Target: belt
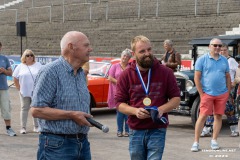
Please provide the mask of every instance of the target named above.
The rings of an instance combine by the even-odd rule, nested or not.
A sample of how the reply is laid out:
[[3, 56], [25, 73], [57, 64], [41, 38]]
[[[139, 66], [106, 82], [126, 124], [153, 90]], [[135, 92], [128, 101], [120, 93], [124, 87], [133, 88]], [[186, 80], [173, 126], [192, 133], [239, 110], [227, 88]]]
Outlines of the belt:
[[41, 134], [46, 135], [53, 135], [60, 136], [66, 138], [70, 138], [83, 139], [87, 137], [87, 134], [80, 133], [76, 134], [58, 134], [46, 132], [41, 132]]

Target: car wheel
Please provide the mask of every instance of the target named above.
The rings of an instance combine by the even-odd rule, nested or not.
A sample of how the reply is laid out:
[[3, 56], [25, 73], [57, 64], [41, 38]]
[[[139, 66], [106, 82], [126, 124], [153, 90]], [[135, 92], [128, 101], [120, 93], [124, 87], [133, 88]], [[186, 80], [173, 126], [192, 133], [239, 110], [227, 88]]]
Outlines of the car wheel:
[[236, 115], [237, 113], [239, 120], [240, 118], [240, 96], [238, 96], [235, 103], [236, 103], [236, 108], [235, 106], [236, 111]]
[[195, 125], [199, 115], [199, 110], [200, 112], [199, 108], [200, 100], [200, 96], [199, 96], [194, 100], [191, 110], [191, 118], [193, 126], [194, 128], [195, 126]]
[[94, 98], [92, 94], [90, 92], [90, 115], [92, 112], [92, 108], [96, 108], [96, 103]]

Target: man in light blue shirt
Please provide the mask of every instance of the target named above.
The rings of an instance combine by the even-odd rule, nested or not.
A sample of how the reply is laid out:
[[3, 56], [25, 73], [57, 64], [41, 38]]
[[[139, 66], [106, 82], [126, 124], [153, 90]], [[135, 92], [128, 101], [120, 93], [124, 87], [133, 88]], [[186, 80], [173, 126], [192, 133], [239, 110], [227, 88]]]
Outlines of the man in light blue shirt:
[[43, 67], [36, 78], [31, 107], [32, 105], [31, 111], [34, 118], [39, 118], [39, 125], [41, 134], [39, 136], [39, 146], [37, 159], [66, 159], [87, 160], [91, 160], [90, 145], [87, 136], [87, 134], [91, 125], [86, 119], [92, 117], [89, 113], [90, 97], [86, 83], [86, 79], [82, 69], [82, 65], [89, 60], [89, 55], [92, 50], [87, 36], [80, 32], [74, 31], [70, 31], [64, 35], [61, 41], [61, 55], [59, 59]]
[[211, 142], [211, 148], [214, 150], [221, 148], [218, 146], [217, 139], [219, 133], [222, 125], [222, 116], [224, 113], [226, 105], [229, 95], [231, 88], [231, 83], [227, 58], [219, 54], [222, 46], [221, 40], [213, 38], [210, 42], [209, 48], [210, 52], [198, 58], [196, 62], [194, 80], [199, 94], [201, 99], [200, 106], [200, 110], [199, 117], [196, 123], [195, 128], [195, 137], [194, 142], [192, 146], [191, 151], [195, 152], [199, 151], [199, 138], [205, 122], [208, 115], [214, 115], [213, 135]]
[[[231, 93], [227, 102], [226, 105], [225, 115], [227, 116], [228, 123], [230, 127], [231, 132], [231, 136], [234, 137], [239, 136], [238, 125], [238, 117], [236, 114], [236, 105], [234, 105], [234, 102], [236, 91], [237, 86], [235, 86], [235, 81], [234, 83], [236, 71], [239, 65], [237, 61], [229, 55], [229, 53], [228, 46], [225, 44], [223, 44], [221, 48], [221, 50], [220, 54], [224, 56], [228, 59], [229, 68], [229, 72], [231, 79]], [[206, 137], [211, 136], [212, 132], [212, 129], [214, 120], [213, 116], [208, 116], [205, 125], [201, 134], [201, 137]]]
[[[3, 114], [1, 114], [4, 120], [6, 125], [6, 129], [7, 135], [12, 136], [16, 136], [16, 134], [11, 127], [11, 109], [9, 97], [8, 87], [7, 80], [7, 76], [12, 76], [12, 70], [8, 58], [0, 54], [0, 109], [2, 113]], [[0, 53], [2, 48], [2, 43], [0, 41]]]

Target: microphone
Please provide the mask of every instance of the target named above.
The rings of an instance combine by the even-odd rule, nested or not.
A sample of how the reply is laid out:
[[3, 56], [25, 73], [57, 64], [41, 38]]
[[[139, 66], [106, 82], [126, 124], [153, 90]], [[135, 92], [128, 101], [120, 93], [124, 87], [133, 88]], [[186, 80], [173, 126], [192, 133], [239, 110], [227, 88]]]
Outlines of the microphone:
[[97, 128], [101, 130], [105, 133], [107, 133], [109, 130], [108, 126], [104, 125], [103, 125], [100, 123], [96, 121], [91, 118], [86, 118], [89, 123]]

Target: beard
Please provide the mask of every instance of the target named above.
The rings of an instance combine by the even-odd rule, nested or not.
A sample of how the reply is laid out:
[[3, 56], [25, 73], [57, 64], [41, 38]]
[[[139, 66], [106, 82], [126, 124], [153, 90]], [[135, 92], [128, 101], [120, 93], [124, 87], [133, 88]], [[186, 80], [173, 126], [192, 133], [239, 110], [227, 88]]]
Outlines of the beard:
[[139, 66], [141, 66], [143, 68], [147, 69], [152, 67], [154, 60], [153, 56], [151, 55], [147, 56], [145, 56], [140, 59], [137, 57], [136, 56], [136, 60]]

